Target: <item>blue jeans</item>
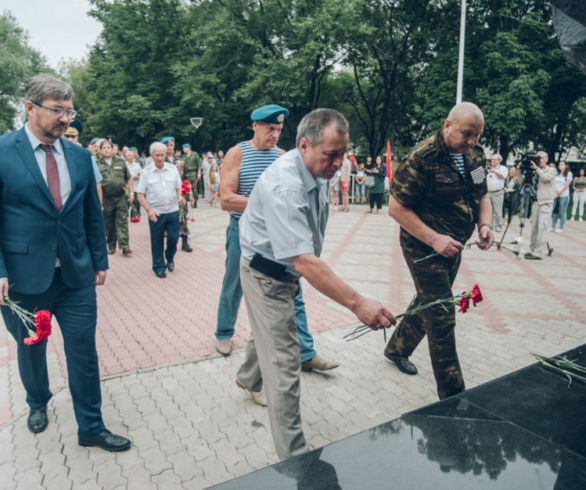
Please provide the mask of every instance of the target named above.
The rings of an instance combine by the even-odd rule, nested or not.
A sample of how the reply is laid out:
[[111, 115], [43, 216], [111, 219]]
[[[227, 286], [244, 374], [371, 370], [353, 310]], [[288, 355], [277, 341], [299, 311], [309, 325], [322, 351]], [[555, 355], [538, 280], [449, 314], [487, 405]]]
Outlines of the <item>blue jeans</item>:
[[[177, 250], [177, 244], [179, 237], [179, 211], [159, 215], [156, 223], [149, 220], [149, 224], [151, 241], [152, 267], [154, 272], [165, 271], [166, 267], [166, 262], [172, 262]], [[167, 241], [165, 250], [165, 240], [164, 236], [165, 230], [167, 233]]]
[[558, 213], [552, 214], [552, 228], [555, 228], [559, 216], [560, 225], [560, 229], [563, 229], [566, 221], [567, 210], [569, 203], [569, 195], [564, 197], [559, 197]]
[[[240, 279], [240, 261], [241, 251], [239, 243], [239, 232], [238, 219], [231, 217], [226, 233], [226, 269], [219, 301], [217, 320], [217, 326], [215, 335], [218, 340], [230, 339], [234, 334], [234, 327], [242, 297], [242, 291]], [[313, 339], [308, 330], [305, 307], [300, 286], [298, 295], [294, 298], [295, 310], [295, 315], [302, 362], [312, 359], [318, 354], [313, 347]]]

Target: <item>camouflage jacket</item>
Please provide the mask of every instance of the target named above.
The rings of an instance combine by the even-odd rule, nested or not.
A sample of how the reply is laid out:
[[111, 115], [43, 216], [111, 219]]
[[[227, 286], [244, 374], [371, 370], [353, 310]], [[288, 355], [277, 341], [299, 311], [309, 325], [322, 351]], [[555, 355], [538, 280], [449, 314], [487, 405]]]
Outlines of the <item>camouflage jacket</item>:
[[[473, 233], [478, 217], [480, 200], [487, 191], [485, 164], [486, 160], [483, 149], [477, 146], [464, 155], [465, 165], [465, 176], [460, 174], [444, 142], [442, 128], [433, 137], [418, 144], [407, 154], [398, 166], [390, 186], [391, 195], [404, 206], [414, 211], [425, 224], [439, 233], [448, 235], [464, 244]], [[402, 238], [415, 239], [401, 228]]]
[[197, 175], [197, 171], [201, 166], [201, 159], [196, 152], [192, 152], [188, 155], [183, 156], [185, 170], [189, 176], [193, 175]]
[[125, 160], [115, 154], [112, 158], [111, 165], [107, 165], [101, 156], [96, 157], [96, 163], [102, 177], [101, 186], [104, 197], [120, 197], [128, 193], [127, 182], [131, 177]]

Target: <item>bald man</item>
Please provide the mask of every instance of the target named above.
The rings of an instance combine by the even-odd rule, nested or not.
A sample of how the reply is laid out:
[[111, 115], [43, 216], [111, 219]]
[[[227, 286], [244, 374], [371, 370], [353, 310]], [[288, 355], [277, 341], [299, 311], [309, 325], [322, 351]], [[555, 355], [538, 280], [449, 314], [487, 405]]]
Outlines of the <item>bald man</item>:
[[[492, 211], [487, 189], [485, 164], [486, 160], [483, 150], [477, 143], [484, 127], [484, 116], [475, 104], [464, 102], [453, 107], [440, 130], [431, 138], [416, 145], [397, 167], [390, 189], [389, 214], [401, 225], [400, 242], [403, 253], [416, 287], [416, 296], [410, 306], [414, 307], [452, 296], [452, 288], [460, 263], [462, 250], [477, 225], [480, 249], [488, 249], [494, 239], [491, 226]], [[406, 374], [415, 375], [418, 371], [408, 358], [426, 334], [440, 400], [458, 393], [465, 388], [455, 346], [455, 306], [438, 305], [404, 318], [395, 331], [383, 354]], [[433, 257], [418, 261], [435, 252]]]

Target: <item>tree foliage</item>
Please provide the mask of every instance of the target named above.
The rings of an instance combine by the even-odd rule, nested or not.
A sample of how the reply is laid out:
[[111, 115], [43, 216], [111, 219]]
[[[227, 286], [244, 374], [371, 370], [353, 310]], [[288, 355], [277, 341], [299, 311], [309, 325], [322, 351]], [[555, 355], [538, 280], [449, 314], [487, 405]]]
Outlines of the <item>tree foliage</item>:
[[22, 101], [27, 81], [36, 73], [47, 70], [41, 55], [28, 45], [26, 36], [22, 29], [18, 26], [15, 19], [8, 13], [4, 13], [0, 18], [0, 64], [1, 68], [0, 73], [0, 135], [13, 129], [18, 106]]
[[[92, 0], [92, 15], [103, 24], [102, 36], [93, 48], [86, 64], [72, 67], [71, 76], [77, 95], [76, 104], [88, 130], [85, 136], [112, 136], [118, 141], [144, 147], [154, 139], [170, 134], [201, 149], [225, 149], [251, 135], [249, 113], [263, 103], [280, 103], [291, 110], [280, 141], [285, 148], [293, 146], [295, 129], [302, 116], [315, 107], [326, 106], [340, 110], [351, 122], [351, 141], [364, 154], [378, 155], [390, 138], [393, 149], [401, 154], [419, 140], [432, 134], [440, 125], [455, 101], [460, 15], [460, 0], [196, 0]], [[468, 0], [464, 99], [479, 103], [486, 117], [484, 144], [506, 156], [533, 143], [553, 154], [584, 138], [584, 98], [586, 94], [586, 78], [565, 59], [554, 36], [549, 5], [545, 0]], [[192, 116], [204, 117], [204, 125], [197, 132], [188, 121]]]

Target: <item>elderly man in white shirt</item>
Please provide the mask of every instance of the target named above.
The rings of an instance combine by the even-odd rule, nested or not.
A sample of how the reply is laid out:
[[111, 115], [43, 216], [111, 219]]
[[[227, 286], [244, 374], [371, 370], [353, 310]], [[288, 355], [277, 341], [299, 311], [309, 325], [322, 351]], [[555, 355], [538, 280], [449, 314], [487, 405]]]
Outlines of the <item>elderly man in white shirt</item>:
[[[173, 261], [177, 248], [180, 227], [179, 218], [179, 205], [184, 205], [185, 201], [181, 195], [181, 179], [175, 166], [165, 161], [167, 150], [166, 146], [159, 142], [153, 142], [150, 147], [150, 154], [155, 164], [146, 168], [141, 172], [137, 190], [139, 202], [148, 214], [151, 239], [152, 265], [154, 273], [160, 278], [166, 278], [166, 269], [172, 272], [175, 266]], [[165, 250], [164, 236], [167, 232], [167, 242]]]
[[504, 190], [506, 179], [508, 172], [506, 166], [501, 165], [502, 157], [500, 154], [494, 154], [491, 159], [491, 165], [488, 170], [487, 179], [487, 187], [490, 200], [492, 206], [493, 222], [493, 229], [497, 232], [502, 231], [502, 221], [504, 194]]

